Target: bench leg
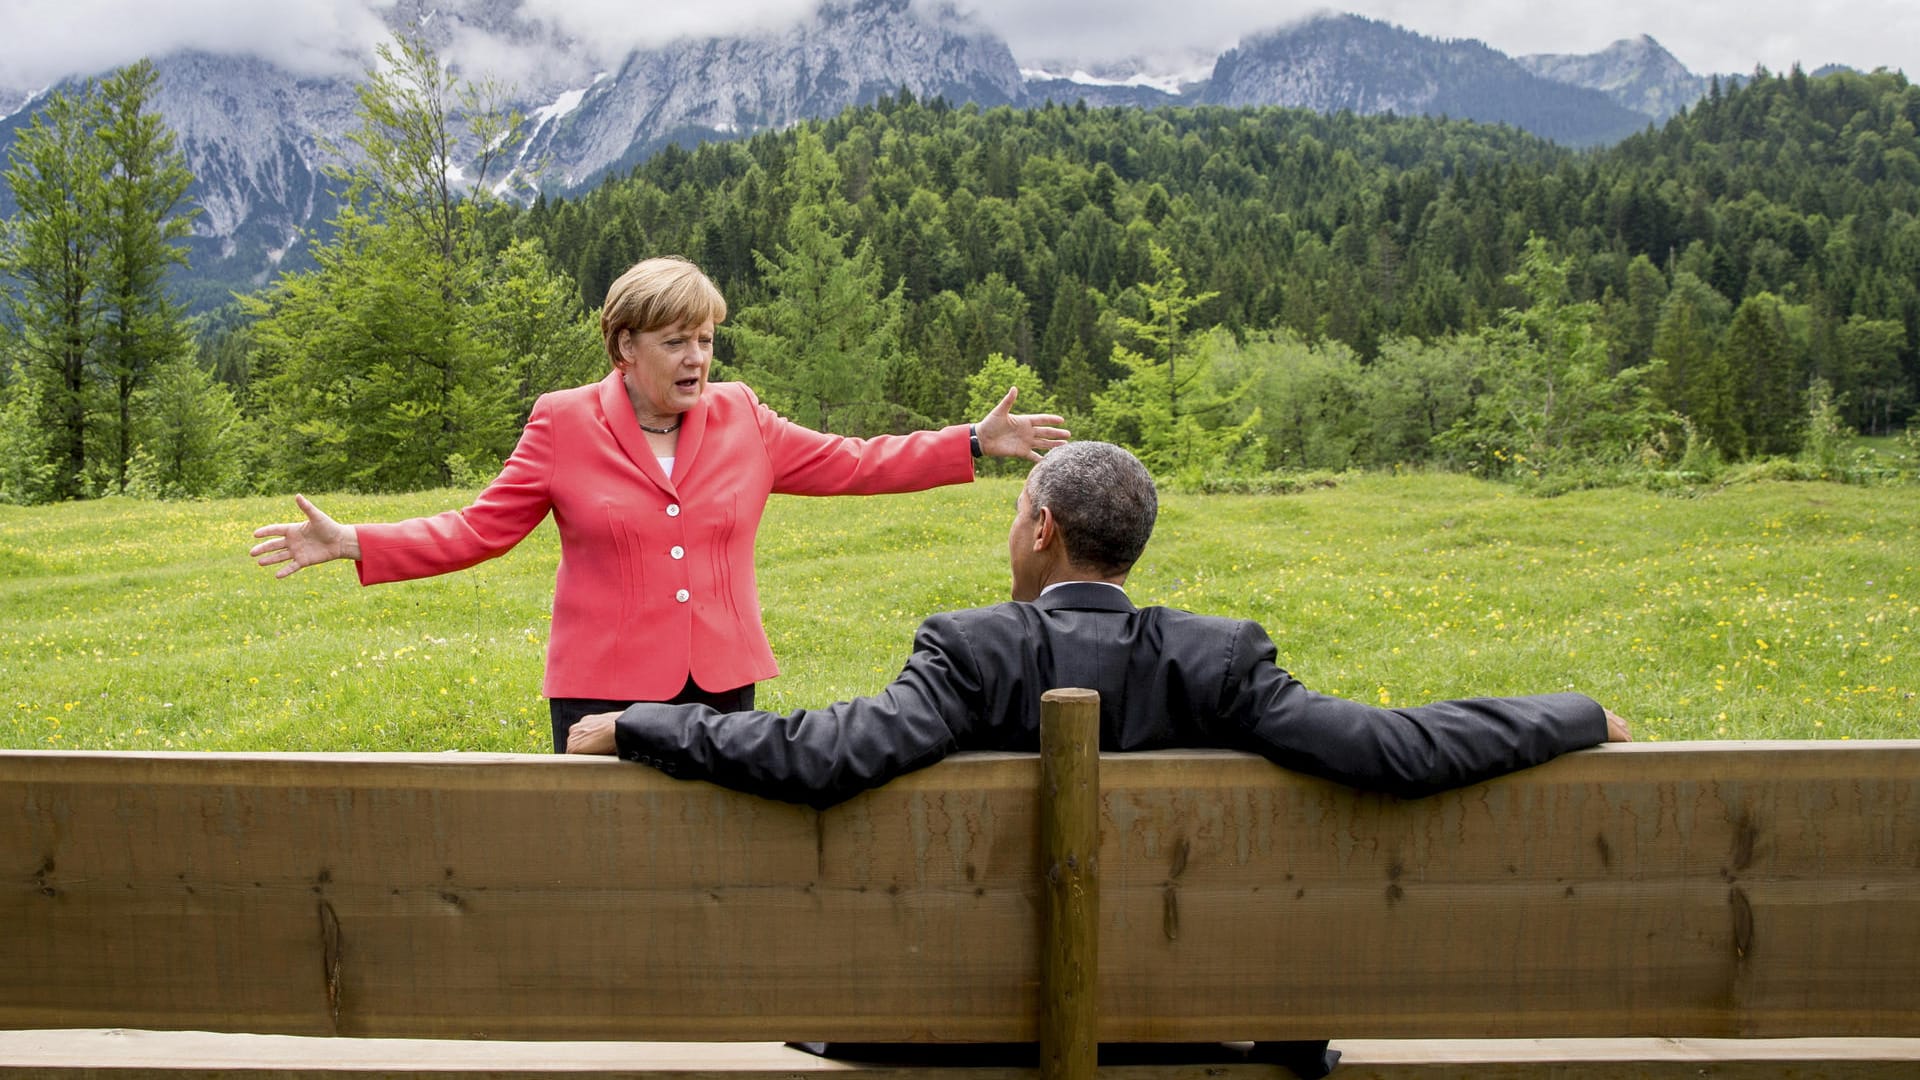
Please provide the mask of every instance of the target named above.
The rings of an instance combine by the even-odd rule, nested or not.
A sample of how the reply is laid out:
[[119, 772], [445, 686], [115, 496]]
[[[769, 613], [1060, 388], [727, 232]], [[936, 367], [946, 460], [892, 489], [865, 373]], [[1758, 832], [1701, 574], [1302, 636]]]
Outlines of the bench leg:
[[1054, 689], [1043, 694], [1040, 743], [1042, 855], [1047, 894], [1041, 988], [1042, 1008], [1040, 1074], [1042, 1080], [1094, 1080], [1097, 1064], [1098, 1042], [1097, 978], [1098, 938], [1099, 693], [1081, 689]]

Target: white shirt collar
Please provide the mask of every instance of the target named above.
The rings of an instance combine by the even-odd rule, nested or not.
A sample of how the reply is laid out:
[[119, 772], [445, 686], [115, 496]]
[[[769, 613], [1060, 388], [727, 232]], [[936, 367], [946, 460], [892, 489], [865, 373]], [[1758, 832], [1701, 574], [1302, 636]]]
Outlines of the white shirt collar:
[[1050, 592], [1063, 586], [1084, 584], [1101, 585], [1115, 589], [1125, 595], [1125, 591], [1123, 587], [1110, 582], [1098, 581], [1063, 581], [1053, 583], [1043, 588], [1040, 595], [1043, 596]]

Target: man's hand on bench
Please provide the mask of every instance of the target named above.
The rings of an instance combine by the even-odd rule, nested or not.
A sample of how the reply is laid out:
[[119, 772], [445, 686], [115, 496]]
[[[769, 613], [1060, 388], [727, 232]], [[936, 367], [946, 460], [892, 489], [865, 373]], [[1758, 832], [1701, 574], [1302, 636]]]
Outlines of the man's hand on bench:
[[[1631, 742], [1632, 738], [1628, 721], [1603, 706], [1608, 728], [1607, 737], [1607, 742]], [[612, 753], [611, 742], [609, 740], [609, 749], [603, 752]], [[570, 740], [569, 751], [573, 751]]]
[[[620, 713], [616, 712], [607, 712], [585, 716], [575, 723], [568, 733], [566, 752], [570, 754], [588, 754], [611, 755], [616, 752], [615, 725]], [[1610, 739], [1615, 717], [1609, 712]]]

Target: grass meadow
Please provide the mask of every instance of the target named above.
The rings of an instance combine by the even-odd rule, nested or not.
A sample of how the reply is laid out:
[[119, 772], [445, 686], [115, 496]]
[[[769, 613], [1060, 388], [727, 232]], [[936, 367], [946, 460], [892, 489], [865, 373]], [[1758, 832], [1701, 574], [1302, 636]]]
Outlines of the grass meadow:
[[[1366, 476], [1288, 496], [1166, 495], [1156, 537], [1130, 583], [1136, 600], [1259, 619], [1271, 631], [1286, 666], [1311, 687], [1378, 704], [1566, 689], [1585, 691], [1634, 721], [1639, 739], [1920, 737], [1920, 488], [1765, 482], [1732, 486], [1689, 498], [1626, 490], [1584, 491], [1544, 500], [1457, 475]], [[546, 752], [549, 726], [539, 684], [558, 543], [549, 523], [505, 557], [444, 578], [361, 589], [345, 562], [276, 580], [247, 557], [252, 527], [294, 515], [290, 497], [197, 503], [104, 500], [28, 509], [0, 505], [0, 745], [13, 748], [248, 750], [470, 750]], [[774, 499], [759, 540], [763, 618], [785, 675], [761, 686], [761, 706], [781, 710], [876, 691], [900, 668], [919, 617], [935, 609], [990, 603], [1005, 597], [1005, 533], [1019, 481], [992, 477], [967, 487], [892, 498]], [[471, 492], [447, 490], [396, 496], [317, 496], [341, 521], [394, 519], [463, 505]]]

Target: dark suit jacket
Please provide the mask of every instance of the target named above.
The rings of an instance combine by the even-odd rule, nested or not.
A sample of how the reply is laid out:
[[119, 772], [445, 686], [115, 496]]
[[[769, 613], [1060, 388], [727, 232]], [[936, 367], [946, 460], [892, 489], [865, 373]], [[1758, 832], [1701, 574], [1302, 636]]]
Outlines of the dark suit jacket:
[[615, 732], [618, 754], [679, 777], [704, 779], [763, 796], [824, 808], [961, 750], [1036, 750], [1041, 693], [1059, 687], [1088, 687], [1101, 693], [1101, 749], [1129, 751], [1209, 746], [1254, 752], [1292, 770], [1411, 798], [1476, 782], [1604, 741], [1608, 731], [1602, 706], [1580, 694], [1445, 702], [1414, 708], [1380, 708], [1312, 692], [1277, 665], [1274, 645], [1259, 624], [1159, 607], [1137, 608], [1116, 587], [1075, 582], [1035, 600], [936, 614], [923, 621], [904, 671], [878, 695], [782, 715], [760, 711], [722, 714], [702, 705], [637, 704], [622, 713]]

